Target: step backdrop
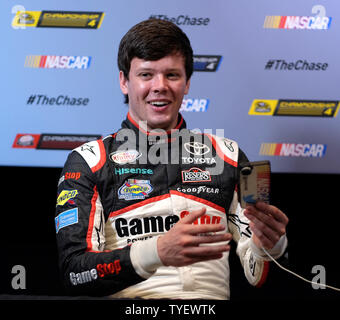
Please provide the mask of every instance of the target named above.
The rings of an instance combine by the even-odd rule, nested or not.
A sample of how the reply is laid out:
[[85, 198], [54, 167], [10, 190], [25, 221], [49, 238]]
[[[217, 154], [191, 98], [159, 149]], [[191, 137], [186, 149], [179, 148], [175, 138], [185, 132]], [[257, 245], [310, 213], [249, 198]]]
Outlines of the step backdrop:
[[340, 37], [340, 3], [336, 0], [321, 1], [223, 0], [183, 0], [75, 1], [64, 0], [52, 1], [23, 1], [19, 3], [5, 0], [0, 3], [1, 16], [0, 25], [1, 49], [0, 54], [1, 76], [0, 141], [1, 149], [0, 166], [31, 166], [62, 167], [68, 154], [77, 145], [115, 132], [128, 112], [118, 83], [117, 53], [120, 40], [130, 27], [144, 19], [157, 18], [173, 21], [187, 33], [191, 41], [195, 56], [195, 69], [189, 94], [183, 100], [181, 111], [191, 129], [206, 130], [236, 140], [251, 160], [270, 159], [273, 172], [308, 173], [340, 173], [340, 167], [336, 158], [340, 151], [340, 129], [338, 112], [340, 96], [338, 86], [340, 79], [339, 41]]

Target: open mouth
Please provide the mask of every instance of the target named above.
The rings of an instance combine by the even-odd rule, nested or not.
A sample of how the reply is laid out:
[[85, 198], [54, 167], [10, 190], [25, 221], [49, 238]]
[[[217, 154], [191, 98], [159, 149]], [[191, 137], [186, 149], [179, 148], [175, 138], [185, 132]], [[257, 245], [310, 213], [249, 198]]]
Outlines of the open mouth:
[[168, 101], [158, 100], [160, 101], [149, 101], [148, 103], [154, 107], [159, 108], [164, 107], [170, 104], [172, 102]]

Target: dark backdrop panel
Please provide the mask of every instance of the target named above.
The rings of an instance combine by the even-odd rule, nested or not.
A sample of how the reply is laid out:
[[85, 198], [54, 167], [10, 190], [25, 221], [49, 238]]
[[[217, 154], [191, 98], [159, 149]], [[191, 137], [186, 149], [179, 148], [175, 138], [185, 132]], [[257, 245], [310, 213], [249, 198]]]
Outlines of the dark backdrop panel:
[[[2, 189], [1, 237], [0, 294], [23, 295], [41, 295], [58, 296], [66, 294], [63, 289], [59, 280], [55, 239], [54, 214], [56, 195], [56, 188], [61, 168], [15, 167], [0, 167], [0, 173], [3, 178]], [[288, 229], [289, 243], [289, 268], [309, 279], [313, 279], [312, 269], [314, 265], [323, 265], [326, 269], [326, 280], [329, 285], [340, 286], [340, 277], [337, 265], [338, 239], [338, 232], [340, 220], [339, 211], [336, 204], [339, 175], [285, 174], [273, 173], [272, 178], [272, 203], [280, 207], [288, 216], [290, 220]], [[232, 253], [231, 258], [231, 294], [233, 300], [252, 299], [337, 299], [339, 294], [328, 289], [324, 290], [314, 290], [310, 284], [306, 283], [279, 269], [272, 262], [267, 283], [260, 289], [255, 289], [250, 287], [243, 276], [238, 259]], [[11, 284], [12, 278], [16, 275], [11, 273], [14, 265], [23, 265], [26, 270], [26, 290], [14, 290]], [[288, 261], [283, 261], [286, 267]]]

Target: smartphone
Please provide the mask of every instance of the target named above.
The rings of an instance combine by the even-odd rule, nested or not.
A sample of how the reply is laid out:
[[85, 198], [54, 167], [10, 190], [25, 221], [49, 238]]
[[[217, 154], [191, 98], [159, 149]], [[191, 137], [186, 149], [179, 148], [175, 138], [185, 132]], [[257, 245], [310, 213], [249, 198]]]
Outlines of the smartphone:
[[258, 201], [262, 201], [269, 204], [270, 202], [270, 179], [271, 169], [269, 161], [265, 160], [265, 161], [246, 162], [241, 164], [240, 165], [239, 196], [241, 207], [245, 208], [247, 204], [254, 204]]

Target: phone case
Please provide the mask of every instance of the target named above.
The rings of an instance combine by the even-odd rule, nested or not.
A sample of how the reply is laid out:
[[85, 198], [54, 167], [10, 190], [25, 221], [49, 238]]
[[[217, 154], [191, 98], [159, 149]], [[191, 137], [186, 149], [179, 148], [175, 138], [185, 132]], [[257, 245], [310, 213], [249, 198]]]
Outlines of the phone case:
[[266, 203], [270, 203], [270, 177], [271, 169], [269, 161], [257, 161], [253, 162], [249, 162], [241, 164], [239, 185], [240, 189], [239, 191], [241, 206], [242, 208], [246, 208], [246, 204], [254, 204], [258, 201], [262, 201]]

